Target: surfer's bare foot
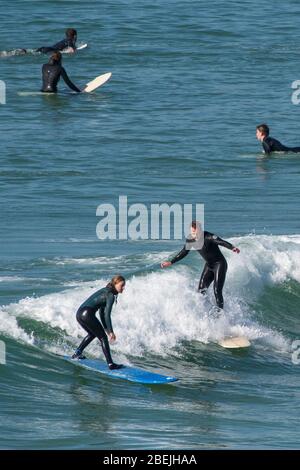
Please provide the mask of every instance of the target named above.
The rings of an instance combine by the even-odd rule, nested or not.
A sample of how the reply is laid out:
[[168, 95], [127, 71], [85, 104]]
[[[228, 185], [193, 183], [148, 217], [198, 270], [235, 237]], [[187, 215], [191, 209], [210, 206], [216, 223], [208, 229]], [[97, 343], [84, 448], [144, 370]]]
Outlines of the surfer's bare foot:
[[109, 369], [111, 370], [120, 369], [124, 367], [122, 364], [121, 364], [112, 363], [108, 365]]

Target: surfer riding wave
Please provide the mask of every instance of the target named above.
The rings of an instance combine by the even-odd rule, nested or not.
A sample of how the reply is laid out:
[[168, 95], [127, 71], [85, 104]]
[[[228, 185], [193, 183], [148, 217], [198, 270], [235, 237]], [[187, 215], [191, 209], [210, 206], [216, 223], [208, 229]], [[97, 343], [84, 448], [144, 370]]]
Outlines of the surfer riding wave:
[[[79, 345], [72, 357], [74, 359], [85, 359], [81, 352], [97, 337], [101, 344], [102, 349], [108, 365], [109, 369], [119, 369], [123, 365], [114, 363], [112, 359], [108, 339], [108, 337], [110, 342], [116, 341], [116, 336], [113, 330], [111, 319], [111, 311], [118, 294], [122, 293], [125, 287], [125, 280], [123, 276], [115, 275], [107, 285], [107, 286], [97, 291], [88, 298], [79, 308], [76, 315], [76, 318], [78, 322], [85, 330], [88, 334]], [[96, 313], [99, 309], [101, 322], [96, 317]]]

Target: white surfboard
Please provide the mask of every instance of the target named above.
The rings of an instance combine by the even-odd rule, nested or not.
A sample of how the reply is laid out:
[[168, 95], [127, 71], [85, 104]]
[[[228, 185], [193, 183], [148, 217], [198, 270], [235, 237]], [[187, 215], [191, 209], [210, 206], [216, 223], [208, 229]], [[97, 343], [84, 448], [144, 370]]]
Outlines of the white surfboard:
[[[74, 53], [74, 52], [73, 48], [69, 47], [67, 47], [67, 48], [61, 51], [61, 53], [65, 54], [69, 54]], [[86, 42], [85, 44], [83, 44], [77, 47], [76, 48], [75, 52], [85, 49], [88, 45]]]
[[225, 338], [219, 341], [219, 345], [225, 348], [232, 349], [242, 348], [249, 347], [251, 344], [249, 340], [245, 337], [241, 336], [237, 337], [233, 337]]
[[77, 47], [76, 49], [79, 50], [85, 49], [88, 45], [86, 42], [85, 44], [83, 44]]
[[113, 73], [106, 73], [97, 77], [93, 80], [87, 83], [84, 89], [83, 88], [83, 92], [91, 92], [93, 91], [105, 83], [111, 78], [112, 74]]
[[58, 94], [56, 93], [49, 92], [33, 91], [20, 91], [16, 93], [20, 96], [29, 96], [46, 95], [52, 95], [54, 96]]

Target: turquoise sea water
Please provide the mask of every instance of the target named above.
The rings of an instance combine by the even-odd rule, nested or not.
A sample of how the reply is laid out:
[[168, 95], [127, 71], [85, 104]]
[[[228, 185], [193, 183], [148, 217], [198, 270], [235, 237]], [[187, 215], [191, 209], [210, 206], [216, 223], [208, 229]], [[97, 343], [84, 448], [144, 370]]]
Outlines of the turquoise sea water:
[[[65, 54], [63, 61], [70, 78], [80, 86], [102, 73], [112, 71], [112, 80], [92, 95], [70, 95], [62, 82], [58, 96], [20, 96], [18, 92], [40, 90], [41, 68], [47, 57], [37, 55], [0, 57], [0, 77], [7, 85], [7, 103], [1, 106], [1, 157], [0, 180], [1, 207], [0, 282], [1, 308], [0, 339], [6, 343], [7, 365], [0, 365], [1, 449], [129, 449], [296, 448], [299, 444], [299, 366], [292, 361], [293, 341], [300, 339], [299, 315], [300, 277], [299, 179], [300, 155], [290, 154], [264, 157], [255, 136], [255, 125], [267, 121], [274, 136], [287, 145], [299, 145], [299, 106], [292, 105], [292, 81], [300, 79], [298, 30], [300, 5], [295, 1], [261, 3], [255, 0], [239, 2], [165, 1], [89, 1], [89, 5], [76, 1], [1, 1], [0, 50], [47, 45], [61, 40], [65, 27], [77, 27], [79, 43], [87, 42], [89, 47], [73, 56]], [[182, 247], [177, 241], [99, 241], [96, 236], [96, 207], [103, 202], [117, 206], [119, 195], [128, 195], [128, 203], [204, 203], [206, 228], [240, 247], [240, 255], [224, 250], [229, 266], [225, 290], [225, 312], [218, 320], [208, 313], [214, 301], [212, 291], [204, 301], [195, 292], [203, 263], [193, 252], [182, 263], [162, 272], [158, 264]], [[68, 364], [52, 353], [71, 353], [84, 333], [74, 319], [77, 307], [91, 292], [103, 286], [113, 274], [122, 272], [129, 281], [111, 316], [118, 341], [112, 348], [114, 359], [180, 378], [174, 385], [152, 387], [111, 380]], [[223, 335], [247, 335], [253, 345], [245, 352], [229, 352], [216, 344]], [[93, 358], [102, 355], [96, 342], [87, 349]]]

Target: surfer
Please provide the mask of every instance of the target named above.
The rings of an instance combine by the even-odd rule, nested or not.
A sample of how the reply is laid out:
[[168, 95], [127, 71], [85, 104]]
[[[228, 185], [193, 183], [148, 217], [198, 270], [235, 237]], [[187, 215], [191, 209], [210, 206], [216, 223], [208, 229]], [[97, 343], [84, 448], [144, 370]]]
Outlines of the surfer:
[[196, 221], [191, 222], [190, 237], [186, 238], [186, 242], [182, 250], [169, 261], [165, 261], [161, 263], [161, 267], [164, 268], [168, 267], [184, 258], [189, 253], [191, 248], [194, 248], [203, 258], [206, 262], [199, 282], [198, 291], [204, 295], [213, 280], [214, 282], [214, 293], [217, 306], [222, 310], [224, 306], [223, 296], [222, 292], [225, 280], [227, 269], [227, 263], [225, 258], [219, 248], [220, 245], [237, 253], [241, 253], [239, 249], [230, 243], [207, 231], [202, 231], [201, 225]]
[[51, 52], [69, 50], [66, 52], [72, 53], [76, 52], [77, 30], [70, 28], [65, 31], [66, 38], [60, 41], [52, 46], [46, 47], [41, 47], [37, 49], [33, 49], [19, 48], [9, 51], [0, 51], [0, 57], [4, 57], [24, 55], [31, 53], [42, 53], [46, 54]]
[[62, 51], [65, 49], [70, 48], [70, 52], [71, 52], [75, 53], [76, 49], [77, 31], [76, 30], [72, 28], [68, 28], [65, 32], [66, 38], [60, 41], [52, 46], [48, 47], [40, 47], [40, 48], [36, 50], [36, 52], [40, 52], [45, 54], [56, 51]]
[[[81, 352], [97, 337], [101, 343], [102, 349], [108, 365], [109, 369], [119, 369], [123, 365], [114, 363], [112, 359], [108, 340], [113, 343], [116, 339], [116, 336], [113, 330], [111, 319], [111, 311], [118, 294], [123, 292], [125, 285], [125, 278], [119, 275], [115, 275], [111, 280], [107, 285], [107, 286], [97, 291], [88, 298], [79, 308], [76, 315], [76, 318], [79, 323], [88, 333], [76, 350], [72, 357], [74, 359], [85, 359]], [[96, 318], [97, 310], [99, 310], [101, 322]]]
[[269, 136], [269, 129], [268, 125], [264, 124], [263, 124], [256, 126], [256, 137], [262, 144], [264, 152], [270, 156], [271, 152], [277, 151], [284, 152], [292, 152], [296, 153], [300, 152], [300, 147], [287, 147], [277, 140]]
[[81, 92], [81, 90], [75, 86], [69, 78], [62, 64], [62, 57], [61, 52], [57, 51], [53, 52], [48, 63], [43, 65], [42, 70], [42, 77], [43, 83], [41, 91], [49, 93], [57, 93], [57, 84], [61, 76], [65, 82], [72, 90], [77, 92]]

